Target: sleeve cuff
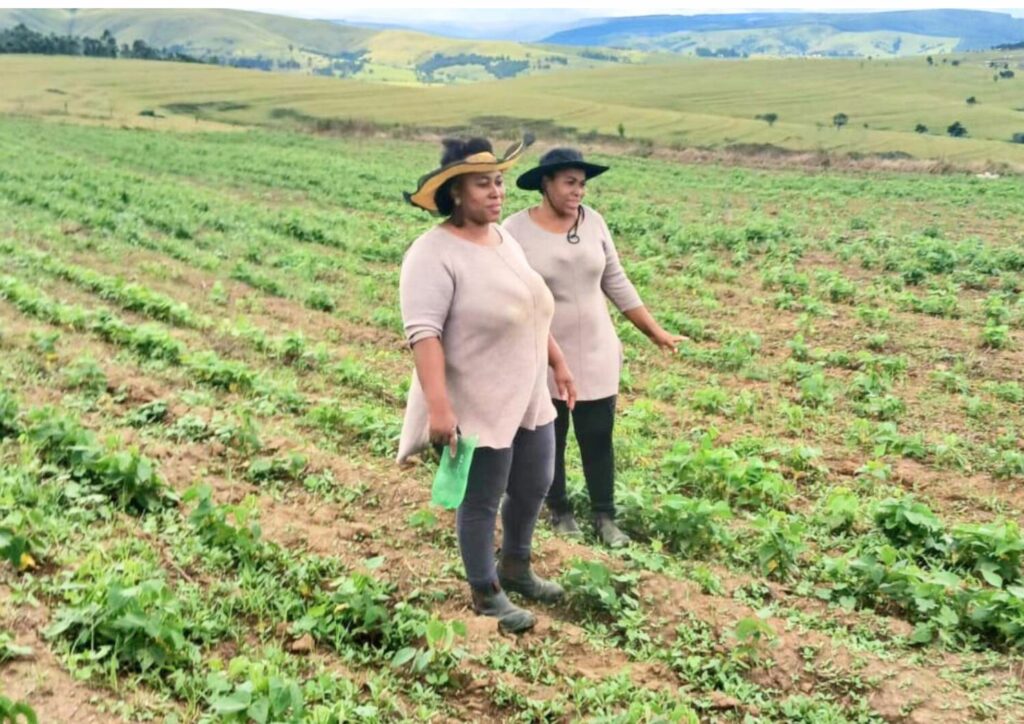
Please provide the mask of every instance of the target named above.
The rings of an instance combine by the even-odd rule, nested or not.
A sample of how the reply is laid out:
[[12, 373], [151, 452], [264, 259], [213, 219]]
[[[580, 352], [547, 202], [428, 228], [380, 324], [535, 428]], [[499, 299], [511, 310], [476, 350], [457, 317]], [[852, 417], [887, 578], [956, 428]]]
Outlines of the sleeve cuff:
[[425, 339], [434, 338], [441, 338], [441, 332], [433, 327], [421, 326], [407, 328], [406, 332], [408, 343], [410, 347]]

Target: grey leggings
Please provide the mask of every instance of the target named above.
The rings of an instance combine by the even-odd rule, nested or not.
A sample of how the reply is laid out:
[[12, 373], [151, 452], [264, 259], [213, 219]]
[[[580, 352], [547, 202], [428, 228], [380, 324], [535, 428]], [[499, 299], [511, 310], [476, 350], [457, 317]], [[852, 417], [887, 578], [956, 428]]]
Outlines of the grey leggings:
[[534, 430], [519, 429], [510, 448], [477, 448], [471, 464], [465, 497], [456, 514], [456, 531], [468, 581], [473, 588], [485, 590], [497, 582], [494, 552], [494, 536], [497, 512], [500, 504], [503, 524], [502, 555], [524, 559], [530, 556], [532, 536], [540, 510], [553, 478], [554, 468], [554, 424], [550, 423]]

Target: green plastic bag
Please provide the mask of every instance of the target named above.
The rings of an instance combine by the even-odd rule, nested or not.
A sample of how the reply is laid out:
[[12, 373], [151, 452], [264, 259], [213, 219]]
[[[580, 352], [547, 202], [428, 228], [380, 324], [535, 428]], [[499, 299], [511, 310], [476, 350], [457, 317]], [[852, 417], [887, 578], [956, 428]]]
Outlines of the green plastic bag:
[[441, 456], [441, 461], [433, 482], [431, 502], [450, 510], [457, 508], [461, 504], [465, 494], [472, 458], [477, 445], [477, 437], [464, 437], [460, 435], [458, 439], [456, 457], [452, 457], [449, 446], [442, 447]]

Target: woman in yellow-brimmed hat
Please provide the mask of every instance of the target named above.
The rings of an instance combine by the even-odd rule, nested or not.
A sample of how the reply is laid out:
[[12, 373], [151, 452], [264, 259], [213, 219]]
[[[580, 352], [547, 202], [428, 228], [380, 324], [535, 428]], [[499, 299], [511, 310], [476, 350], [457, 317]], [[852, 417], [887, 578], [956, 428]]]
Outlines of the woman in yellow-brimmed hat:
[[[530, 568], [532, 533], [554, 473], [554, 409], [547, 385], [550, 365], [555, 383], [571, 406], [575, 398], [574, 382], [560, 351], [549, 333], [555, 302], [542, 277], [531, 269], [517, 241], [498, 225], [505, 195], [503, 171], [517, 161], [530, 139], [515, 144], [499, 159], [486, 139], [446, 140], [440, 167], [422, 177], [415, 192], [404, 194], [409, 203], [447, 218], [414, 241], [403, 259], [400, 281], [400, 300], [405, 332], [415, 359], [415, 372], [409, 394], [398, 454], [400, 462], [431, 443], [456, 448], [460, 434], [477, 438], [464, 499], [456, 514], [457, 536], [476, 612], [497, 618], [501, 629], [514, 632], [527, 630], [537, 622], [533, 614], [510, 603], [505, 591], [514, 591], [530, 600], [552, 602], [564, 595], [560, 585], [538, 577]], [[499, 505], [503, 521], [501, 560], [495, 565], [494, 534]]]

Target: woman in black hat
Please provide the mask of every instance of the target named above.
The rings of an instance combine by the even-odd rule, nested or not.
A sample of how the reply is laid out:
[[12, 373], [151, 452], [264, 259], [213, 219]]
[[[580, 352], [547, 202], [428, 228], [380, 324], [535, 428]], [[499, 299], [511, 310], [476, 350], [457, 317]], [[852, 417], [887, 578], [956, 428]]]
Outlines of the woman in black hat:
[[623, 270], [609, 230], [600, 214], [582, 203], [587, 181], [607, 171], [608, 167], [586, 162], [576, 148], [555, 148], [542, 155], [538, 166], [518, 176], [517, 187], [541, 192], [541, 204], [512, 215], [503, 224], [520, 243], [532, 267], [541, 274], [556, 299], [552, 332], [575, 378], [577, 399], [573, 410], [561, 396], [553, 379], [548, 384], [558, 414], [555, 425], [555, 475], [547, 500], [553, 527], [562, 535], [581, 536], [566, 494], [564, 457], [571, 414], [591, 503], [595, 529], [602, 542], [615, 548], [629, 543], [629, 537], [615, 524], [613, 426], [622, 357], [621, 345], [607, 308], [606, 297], [644, 334], [662, 349], [674, 350], [682, 337], [668, 333], [653, 318]]

